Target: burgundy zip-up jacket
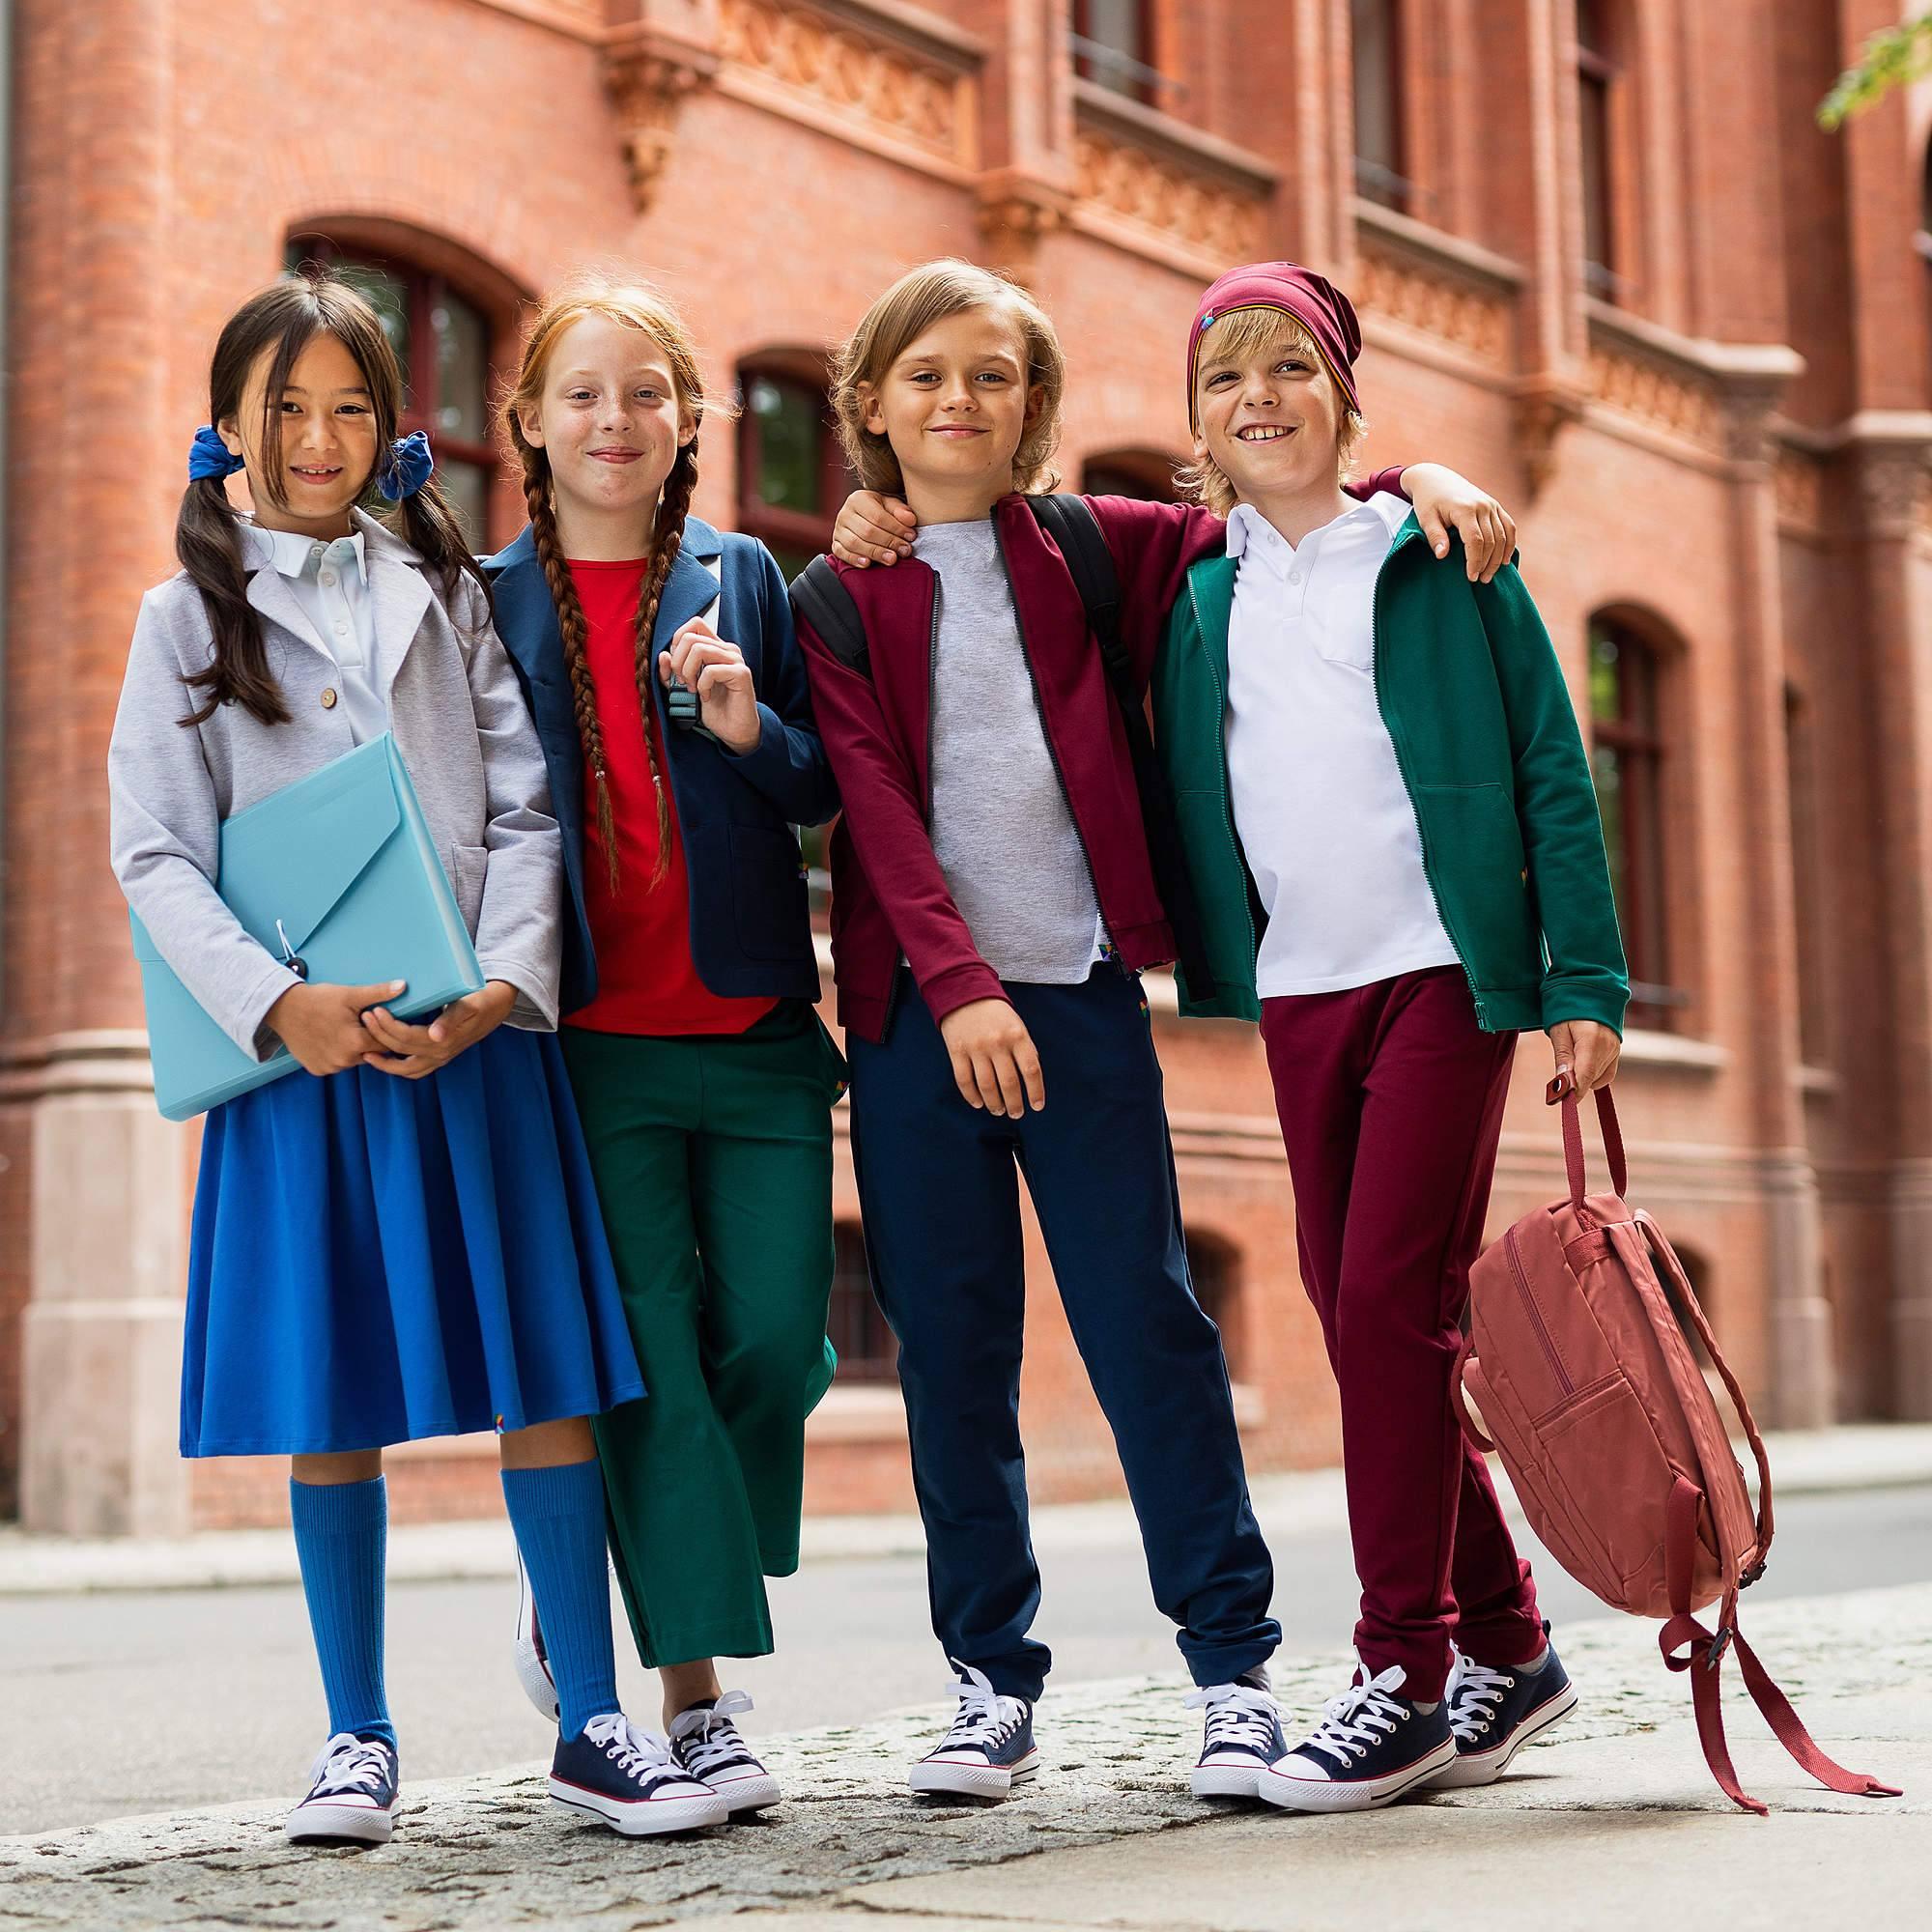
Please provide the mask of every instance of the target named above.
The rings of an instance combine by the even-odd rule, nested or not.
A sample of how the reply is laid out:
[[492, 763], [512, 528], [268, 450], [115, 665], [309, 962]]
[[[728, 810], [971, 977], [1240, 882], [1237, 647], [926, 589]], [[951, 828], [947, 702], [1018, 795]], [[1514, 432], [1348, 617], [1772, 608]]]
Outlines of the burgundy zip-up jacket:
[[[830, 840], [832, 941], [839, 1023], [868, 1040], [884, 1038], [901, 952], [935, 1022], [970, 1001], [1006, 997], [998, 976], [982, 957], [947, 886], [929, 838], [931, 692], [937, 631], [936, 574], [908, 556], [890, 568], [857, 569], [833, 561], [865, 620], [870, 676], [840, 662], [802, 618], [798, 624], [817, 724], [844, 805]], [[1174, 940], [1154, 884], [1124, 727], [1068, 567], [1019, 494], [1001, 497], [992, 510], [1043, 729], [1089, 867], [1101, 917], [1124, 965], [1137, 970], [1173, 959]], [[1193, 563], [1225, 548], [1226, 523], [1205, 508], [1111, 497], [1089, 497], [1120, 579], [1120, 629], [1138, 693], [1145, 690], [1165, 618]], [[1399, 469], [1346, 487], [1362, 498], [1381, 488], [1401, 494]]]

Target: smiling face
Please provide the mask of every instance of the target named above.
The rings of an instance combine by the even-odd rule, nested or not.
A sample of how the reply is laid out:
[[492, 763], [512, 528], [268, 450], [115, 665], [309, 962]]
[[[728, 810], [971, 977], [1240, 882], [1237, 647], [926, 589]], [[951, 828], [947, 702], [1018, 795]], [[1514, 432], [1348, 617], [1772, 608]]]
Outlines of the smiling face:
[[920, 332], [890, 364], [880, 381], [858, 385], [863, 424], [867, 433], [885, 438], [897, 461], [908, 500], [924, 521], [965, 520], [982, 514], [1014, 487], [1014, 460], [1023, 440], [1038, 420], [1046, 400], [1042, 384], [1029, 383], [1025, 341], [1011, 315], [980, 305], [944, 317]]
[[217, 424], [224, 443], [246, 463], [256, 521], [265, 526], [330, 539], [350, 530], [349, 512], [367, 491], [378, 457], [377, 410], [366, 374], [338, 336], [324, 330], [313, 335], [292, 360], [287, 381], [272, 408], [267, 391], [279, 349], [274, 344], [260, 353], [247, 373], [238, 409]]
[[1212, 326], [1200, 345], [1195, 377], [1196, 460], [1205, 471], [1219, 470], [1237, 500], [1261, 503], [1271, 497], [1296, 497], [1335, 487], [1358, 430], [1345, 399], [1305, 331], [1293, 318], [1267, 311], [1238, 311]]
[[696, 422], [680, 397], [668, 352], [646, 330], [595, 310], [567, 325], [549, 345], [540, 391], [516, 409], [523, 439], [547, 455], [558, 526], [567, 550], [578, 531], [635, 530], [631, 556], [648, 554], [659, 497], [679, 450], [696, 435]]

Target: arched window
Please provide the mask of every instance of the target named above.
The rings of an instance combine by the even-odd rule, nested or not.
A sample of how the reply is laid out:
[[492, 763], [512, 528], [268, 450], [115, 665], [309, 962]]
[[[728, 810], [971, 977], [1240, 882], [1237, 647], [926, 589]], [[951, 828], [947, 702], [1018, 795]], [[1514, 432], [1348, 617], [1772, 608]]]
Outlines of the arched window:
[[1618, 92], [1620, 76], [1613, 44], [1610, 0], [1576, 0], [1578, 111], [1585, 283], [1590, 294], [1613, 302], [1629, 284], [1618, 235]]
[[1121, 95], [1151, 105], [1163, 82], [1156, 67], [1151, 0], [1074, 0], [1072, 36], [1076, 74]]
[[822, 357], [802, 353], [762, 357], [740, 366], [739, 376], [744, 403], [739, 428], [739, 528], [766, 543], [788, 578], [797, 575], [812, 557], [829, 548], [837, 511], [855, 484], [833, 428]]
[[1351, 41], [1355, 188], [1362, 197], [1401, 212], [1409, 212], [1413, 191], [1406, 173], [1403, 22], [1403, 0], [1351, 0]]
[[1094, 496], [1115, 496], [1156, 501], [1177, 501], [1174, 480], [1175, 460], [1154, 450], [1123, 449], [1091, 456], [1082, 465], [1081, 487], [1084, 494]]
[[1240, 1290], [1240, 1255], [1236, 1246], [1221, 1236], [1191, 1228], [1183, 1232], [1188, 1269], [1196, 1299], [1221, 1331], [1223, 1349], [1232, 1379], [1239, 1379], [1245, 1341]]
[[404, 371], [406, 399], [400, 432], [428, 431], [435, 448], [438, 475], [475, 550], [491, 549], [497, 535], [506, 535], [511, 516], [492, 517], [492, 499], [500, 468], [490, 416], [494, 379], [497, 376], [498, 330], [488, 307], [473, 292], [459, 287], [447, 274], [327, 232], [304, 231], [290, 235], [285, 263], [293, 270], [310, 263], [355, 285], [376, 306]]
[[1589, 692], [1593, 742], [1592, 766], [1632, 987], [1631, 1020], [1635, 1025], [1666, 1025], [1673, 1009], [1687, 1003], [1671, 986], [1663, 786], [1666, 749], [1661, 696], [1661, 653], [1635, 627], [1611, 615], [1599, 614], [1589, 627]]
[[838, 1377], [842, 1381], [891, 1381], [896, 1378], [896, 1345], [872, 1293], [862, 1229], [855, 1221], [839, 1220], [834, 1227], [835, 1265], [827, 1330], [838, 1356]]

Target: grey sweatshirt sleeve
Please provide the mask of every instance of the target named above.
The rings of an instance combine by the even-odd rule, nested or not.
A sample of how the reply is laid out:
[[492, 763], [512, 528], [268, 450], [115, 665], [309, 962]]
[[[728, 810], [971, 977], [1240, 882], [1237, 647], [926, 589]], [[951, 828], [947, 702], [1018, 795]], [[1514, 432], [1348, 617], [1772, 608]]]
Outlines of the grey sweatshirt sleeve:
[[143, 597], [108, 752], [111, 864], [123, 892], [163, 958], [192, 996], [250, 1058], [262, 1060], [275, 1043], [263, 1025], [268, 1011], [298, 978], [247, 934], [217, 895], [220, 814], [199, 730], [178, 723], [195, 704], [180, 678], [185, 669], [176, 633], [188, 628], [202, 646], [196, 669], [207, 662], [207, 625], [183, 626], [181, 598], [164, 585]]

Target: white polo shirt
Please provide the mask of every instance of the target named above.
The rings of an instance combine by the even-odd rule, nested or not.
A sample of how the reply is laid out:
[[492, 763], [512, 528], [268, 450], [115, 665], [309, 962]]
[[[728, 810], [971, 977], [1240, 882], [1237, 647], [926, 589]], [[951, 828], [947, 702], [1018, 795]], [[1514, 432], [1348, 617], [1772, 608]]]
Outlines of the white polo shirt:
[[319, 643], [333, 657], [338, 668], [340, 693], [355, 745], [364, 744], [391, 728], [388, 708], [376, 681], [374, 607], [368, 584], [363, 534], [358, 530], [330, 542], [289, 531], [269, 529], [251, 523], [244, 526], [247, 543], [254, 549], [249, 562], [270, 561], [286, 578]]
[[1459, 961], [1423, 869], [1419, 827], [1377, 699], [1372, 660], [1375, 580], [1410, 505], [1385, 492], [1352, 506], [1294, 546], [1247, 504], [1236, 507], [1228, 521], [1228, 552], [1238, 560], [1230, 635], [1226, 739], [1234, 820], [1268, 920], [1258, 959], [1258, 992], [1264, 998], [1340, 991]]

